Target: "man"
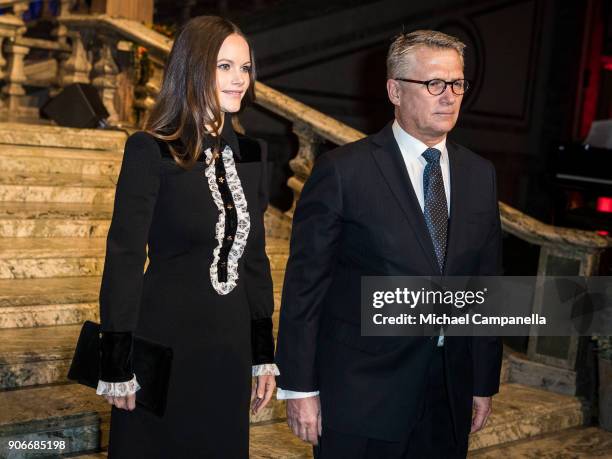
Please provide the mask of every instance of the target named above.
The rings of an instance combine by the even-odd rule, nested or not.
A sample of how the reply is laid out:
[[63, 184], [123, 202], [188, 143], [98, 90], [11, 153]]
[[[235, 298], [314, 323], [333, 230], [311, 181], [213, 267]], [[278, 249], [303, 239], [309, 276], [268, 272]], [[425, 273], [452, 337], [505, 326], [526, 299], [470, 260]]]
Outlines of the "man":
[[365, 337], [360, 335], [360, 284], [362, 276], [500, 275], [501, 271], [501, 230], [496, 192], [495, 170], [490, 162], [445, 138], [455, 125], [468, 82], [464, 80], [463, 43], [453, 37], [434, 31], [419, 31], [400, 35], [391, 45], [387, 61], [387, 93], [395, 109], [395, 120], [376, 134], [323, 155], [315, 165], [295, 210], [290, 255], [285, 276], [276, 361], [280, 370], [278, 397], [287, 399], [288, 424], [297, 436], [315, 445], [315, 457], [322, 459], [361, 458], [466, 457], [469, 433], [482, 429], [491, 411], [491, 396], [498, 392], [502, 347], [499, 338], [443, 337]]

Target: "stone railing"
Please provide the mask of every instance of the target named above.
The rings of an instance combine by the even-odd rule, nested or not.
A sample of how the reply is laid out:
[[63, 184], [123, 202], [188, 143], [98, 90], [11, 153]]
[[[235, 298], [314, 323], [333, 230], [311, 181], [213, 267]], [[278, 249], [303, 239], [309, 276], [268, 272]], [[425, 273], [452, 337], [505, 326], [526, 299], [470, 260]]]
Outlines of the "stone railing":
[[[32, 38], [24, 36], [28, 26], [24, 20], [24, 15], [28, 11], [30, 2], [26, 0], [0, 0], [0, 8], [4, 9], [4, 14], [0, 15], [0, 79], [4, 84], [2, 88], [0, 103], [0, 113], [6, 119], [38, 116], [38, 101], [28, 96], [27, 87], [41, 87], [50, 88], [49, 93], [54, 94], [62, 86], [61, 75], [73, 49], [69, 42], [66, 29], [58, 24], [51, 33], [51, 39]], [[58, 15], [68, 14], [68, 10], [73, 0], [61, 0], [58, 4]], [[41, 3], [41, 17], [51, 18], [50, 6], [51, 2], [47, 0]], [[37, 59], [30, 61], [25, 60], [32, 50], [37, 50]]]
[[[69, 2], [62, 2], [63, 8], [57, 19], [56, 45], [24, 39], [19, 33], [21, 25], [4, 26], [0, 16], [0, 35], [10, 29], [11, 44], [5, 47], [9, 60], [8, 69], [3, 75], [5, 82], [4, 92], [13, 106], [18, 107], [23, 83], [23, 58], [28, 47], [46, 48], [56, 53], [56, 74], [51, 79], [57, 89], [74, 82], [91, 83], [98, 88], [111, 117], [111, 124], [142, 125], [160, 87], [164, 63], [173, 41], [137, 22], [100, 15], [73, 15], [66, 13]], [[500, 209], [503, 231], [540, 247], [538, 275], [578, 275], [589, 276], [597, 274], [600, 253], [612, 246], [612, 239], [591, 232], [551, 226], [538, 221], [501, 202]], [[285, 95], [262, 83], [256, 83], [256, 104], [276, 114], [292, 123], [292, 129], [299, 141], [299, 149], [295, 158], [289, 163], [294, 175], [287, 183], [294, 193], [295, 203], [312, 168], [319, 144], [325, 141], [340, 145], [363, 138], [364, 134]], [[545, 337], [531, 336], [529, 344], [529, 356], [534, 360], [570, 369], [575, 368], [580, 344], [578, 338], [558, 338], [563, 342], [552, 342]], [[293, 209], [284, 214], [273, 210], [274, 220], [267, 223], [277, 226], [281, 236], [287, 237]], [[537, 310], [541, 298], [537, 294], [533, 310]], [[12, 19], [7, 16], [6, 21], [18, 21], [18, 14]]]

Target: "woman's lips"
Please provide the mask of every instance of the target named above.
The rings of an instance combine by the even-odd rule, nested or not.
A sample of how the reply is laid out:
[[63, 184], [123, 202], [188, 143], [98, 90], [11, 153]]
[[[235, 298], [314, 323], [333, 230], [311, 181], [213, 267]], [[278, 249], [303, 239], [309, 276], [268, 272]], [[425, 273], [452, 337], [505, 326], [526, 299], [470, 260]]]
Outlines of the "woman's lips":
[[231, 97], [242, 97], [243, 92], [241, 91], [233, 91], [225, 90], [221, 92], [223, 92]]

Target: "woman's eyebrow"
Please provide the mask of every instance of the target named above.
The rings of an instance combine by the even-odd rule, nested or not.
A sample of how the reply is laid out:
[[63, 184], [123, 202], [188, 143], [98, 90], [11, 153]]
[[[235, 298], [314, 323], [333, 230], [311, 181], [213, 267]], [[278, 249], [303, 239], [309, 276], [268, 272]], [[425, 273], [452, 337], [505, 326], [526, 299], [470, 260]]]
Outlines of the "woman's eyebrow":
[[[234, 61], [230, 59], [226, 58], [221, 58], [220, 60], [219, 58], [217, 62], [226, 61], [230, 63], [234, 64]], [[251, 61], [249, 60], [242, 64], [243, 65], [247, 65], [251, 64]]]

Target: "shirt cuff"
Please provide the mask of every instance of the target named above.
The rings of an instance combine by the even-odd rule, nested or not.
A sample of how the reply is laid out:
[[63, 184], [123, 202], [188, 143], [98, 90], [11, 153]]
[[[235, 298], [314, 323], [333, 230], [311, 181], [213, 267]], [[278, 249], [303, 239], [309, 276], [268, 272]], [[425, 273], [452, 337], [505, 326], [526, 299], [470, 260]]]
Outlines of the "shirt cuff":
[[266, 364], [252, 365], [252, 376], [254, 377], [258, 376], [271, 375], [277, 376], [281, 374], [280, 373], [276, 364], [272, 363]]
[[287, 390], [284, 390], [280, 388], [277, 388], [277, 400], [297, 399], [310, 397], [319, 395], [319, 391], [307, 392], [303, 392]]
[[135, 394], [141, 387], [138, 383], [137, 379], [135, 373], [131, 380], [123, 382], [107, 382], [99, 380], [96, 392], [97, 395], [102, 395], [120, 397]]

